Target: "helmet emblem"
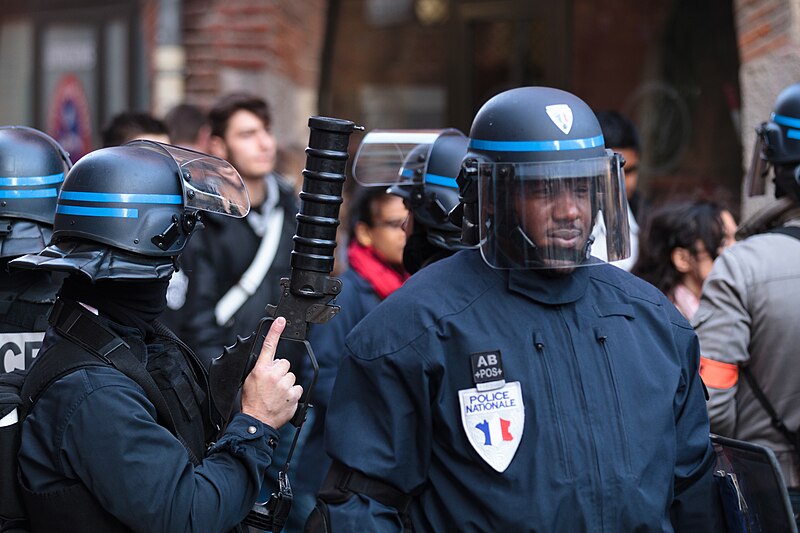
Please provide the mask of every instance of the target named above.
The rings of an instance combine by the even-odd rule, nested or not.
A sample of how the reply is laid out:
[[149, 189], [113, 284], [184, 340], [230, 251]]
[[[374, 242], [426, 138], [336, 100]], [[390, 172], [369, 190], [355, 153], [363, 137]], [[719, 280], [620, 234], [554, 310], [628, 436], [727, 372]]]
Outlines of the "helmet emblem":
[[546, 112], [555, 125], [565, 134], [569, 133], [573, 124], [573, 114], [571, 108], [566, 104], [558, 104], [546, 106]]

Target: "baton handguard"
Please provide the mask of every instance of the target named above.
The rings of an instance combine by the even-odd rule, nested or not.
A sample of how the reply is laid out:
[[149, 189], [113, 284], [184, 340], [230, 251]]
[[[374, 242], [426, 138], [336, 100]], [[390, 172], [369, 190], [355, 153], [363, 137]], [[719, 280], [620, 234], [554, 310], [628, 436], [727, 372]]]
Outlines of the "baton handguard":
[[279, 349], [287, 341], [304, 350], [313, 372], [312, 378], [291, 421], [297, 430], [285, 464], [279, 475], [279, 492], [273, 494], [268, 502], [256, 505], [245, 520], [246, 524], [275, 532], [281, 531], [288, 516], [292, 500], [292, 493], [287, 474], [292, 455], [309, 406], [308, 401], [317, 379], [318, 363], [307, 340], [308, 325], [325, 323], [339, 311], [339, 307], [330, 303], [341, 291], [342, 282], [330, 275], [333, 270], [336, 239], [348, 151], [349, 139], [353, 131], [362, 128], [349, 121], [324, 117], [311, 117], [309, 121], [310, 137], [306, 153], [306, 166], [302, 173], [304, 180], [300, 196], [300, 209], [296, 217], [297, 227], [291, 259], [291, 277], [281, 279], [281, 293], [277, 305], [267, 305], [267, 316], [260, 321], [257, 331], [246, 338], [238, 337], [234, 345], [226, 348], [221, 356], [212, 360], [209, 375], [210, 389], [219, 413], [228, 420], [238, 391], [257, 361], [266, 332], [274, 319], [282, 315], [286, 320], [286, 326], [280, 338]]

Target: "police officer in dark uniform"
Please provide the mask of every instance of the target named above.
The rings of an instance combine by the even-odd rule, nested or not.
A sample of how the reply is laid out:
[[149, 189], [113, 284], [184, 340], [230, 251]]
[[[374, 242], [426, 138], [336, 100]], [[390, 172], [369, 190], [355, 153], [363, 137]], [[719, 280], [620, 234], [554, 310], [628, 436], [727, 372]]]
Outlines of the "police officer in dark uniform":
[[326, 450], [334, 461], [308, 525], [314, 531], [391, 531], [411, 527], [417, 531], [714, 531], [717, 512], [712, 475], [714, 463], [702, 384], [698, 375], [699, 349], [692, 328], [658, 290], [619, 269], [591, 257], [592, 229], [603, 220], [610, 260], [626, 257], [629, 247], [621, 157], [606, 150], [598, 122], [588, 106], [573, 94], [550, 88], [528, 87], [506, 91], [489, 100], [475, 116], [460, 182], [467, 241], [480, 244], [480, 250], [463, 250], [422, 270], [356, 326], [347, 339], [347, 353], [337, 375], [326, 424]]
[[7, 268], [8, 261], [16, 257], [41, 250], [50, 239], [58, 192], [71, 163], [68, 155], [58, 143], [43, 132], [23, 126], [0, 127], [0, 261], [1, 265], [0, 274], [0, 373], [28, 367], [38, 352], [47, 324], [46, 315], [53, 303], [61, 281], [61, 276], [50, 272], [17, 272], [10, 274]]
[[271, 361], [284, 320], [277, 319], [255, 367], [243, 384], [240, 412], [220, 431], [227, 418], [216, 411], [204, 366], [179, 339], [155, 320], [166, 305], [166, 289], [178, 257], [196, 227], [200, 210], [239, 217], [246, 215], [250, 205], [239, 175], [224, 160], [150, 141], [136, 141], [123, 146], [103, 149], [84, 156], [67, 175], [59, 195], [51, 244], [41, 252], [13, 260], [11, 267], [68, 273], [51, 314], [42, 349], [25, 383], [65, 359], [94, 361], [56, 379], [40, 395], [22, 424], [19, 471], [23, 497], [33, 531], [228, 531], [237, 527], [253, 504], [277, 440], [277, 431], [293, 414], [302, 389], [295, 385], [286, 361]]
[[403, 257], [404, 266], [408, 272], [413, 274], [422, 268], [459, 250], [467, 248], [461, 241], [461, 229], [450, 220], [449, 214], [458, 204], [458, 186], [456, 180], [461, 167], [461, 162], [467, 150], [468, 140], [461, 131], [450, 129], [441, 132], [431, 144], [419, 144], [404, 160], [398, 183], [389, 187], [388, 192], [402, 197], [411, 215], [406, 225], [407, 239]]

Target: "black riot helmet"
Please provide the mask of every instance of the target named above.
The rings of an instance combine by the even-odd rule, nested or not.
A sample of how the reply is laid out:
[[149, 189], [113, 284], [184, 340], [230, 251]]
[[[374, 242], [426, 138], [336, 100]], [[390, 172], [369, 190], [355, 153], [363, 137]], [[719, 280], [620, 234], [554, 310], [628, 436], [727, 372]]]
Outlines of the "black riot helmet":
[[461, 230], [450, 221], [449, 212], [459, 203], [458, 188], [456, 180], [461, 167], [461, 162], [467, 150], [468, 139], [461, 131], [449, 129], [441, 132], [432, 144], [422, 144], [412, 149], [404, 161], [400, 172], [399, 181], [388, 189], [389, 193], [403, 197], [408, 208], [413, 213], [415, 230], [424, 231], [429, 242], [439, 248], [452, 251], [464, 248], [461, 242]]
[[603, 135], [596, 117], [587, 104], [573, 94], [557, 89], [542, 87], [525, 87], [505, 91], [487, 101], [477, 113], [470, 132], [469, 148], [459, 180], [466, 225], [477, 228], [479, 245], [485, 261], [494, 268], [550, 269], [567, 268], [596, 263], [588, 260], [595, 234], [606, 234], [609, 261], [623, 259], [629, 255], [630, 244], [621, 156], [605, 149]]
[[249, 210], [249, 201], [242, 179], [232, 166], [224, 160], [201, 153], [151, 141], [134, 141], [121, 146], [105, 148], [86, 154], [67, 174], [58, 199], [51, 245], [38, 254], [25, 256], [11, 262], [11, 266], [66, 271], [79, 271], [93, 279], [123, 279], [132, 280], [168, 278], [197, 223], [200, 210], [242, 218]]
[[50, 239], [58, 194], [66, 173], [71, 167], [70, 157], [55, 140], [39, 130], [22, 126], [0, 126], [0, 258], [14, 257], [41, 250]]
[[774, 168], [776, 196], [789, 195], [800, 202], [800, 83], [788, 86], [777, 97], [769, 121], [762, 123], [756, 131], [756, 139], [751, 163], [746, 179], [746, 188], [750, 196], [765, 194], [765, 187], [770, 167]]

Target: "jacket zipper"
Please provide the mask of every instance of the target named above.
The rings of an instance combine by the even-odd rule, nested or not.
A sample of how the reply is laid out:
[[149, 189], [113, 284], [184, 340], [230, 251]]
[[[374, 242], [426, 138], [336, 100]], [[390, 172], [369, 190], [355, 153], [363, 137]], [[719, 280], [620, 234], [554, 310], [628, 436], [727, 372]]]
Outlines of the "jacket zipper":
[[618, 415], [617, 422], [618, 428], [618, 432], [622, 441], [622, 448], [627, 476], [631, 474], [631, 466], [629, 450], [629, 443], [626, 428], [627, 426], [619, 394], [619, 386], [615, 370], [611, 360], [607, 345], [608, 337], [598, 328], [595, 329], [596, 338], [602, 349], [607, 370], [613, 386], [613, 392], [615, 404], [615, 408]]
[[545, 351], [545, 346], [536, 332], [534, 332], [533, 337], [534, 346], [537, 351], [544, 370], [547, 389], [547, 396], [549, 404], [557, 429], [564, 471], [569, 480], [573, 478], [572, 470], [566, 444], [566, 436], [561, 421], [561, 414], [556, 401], [556, 397], [552, 374], [548, 360]]

